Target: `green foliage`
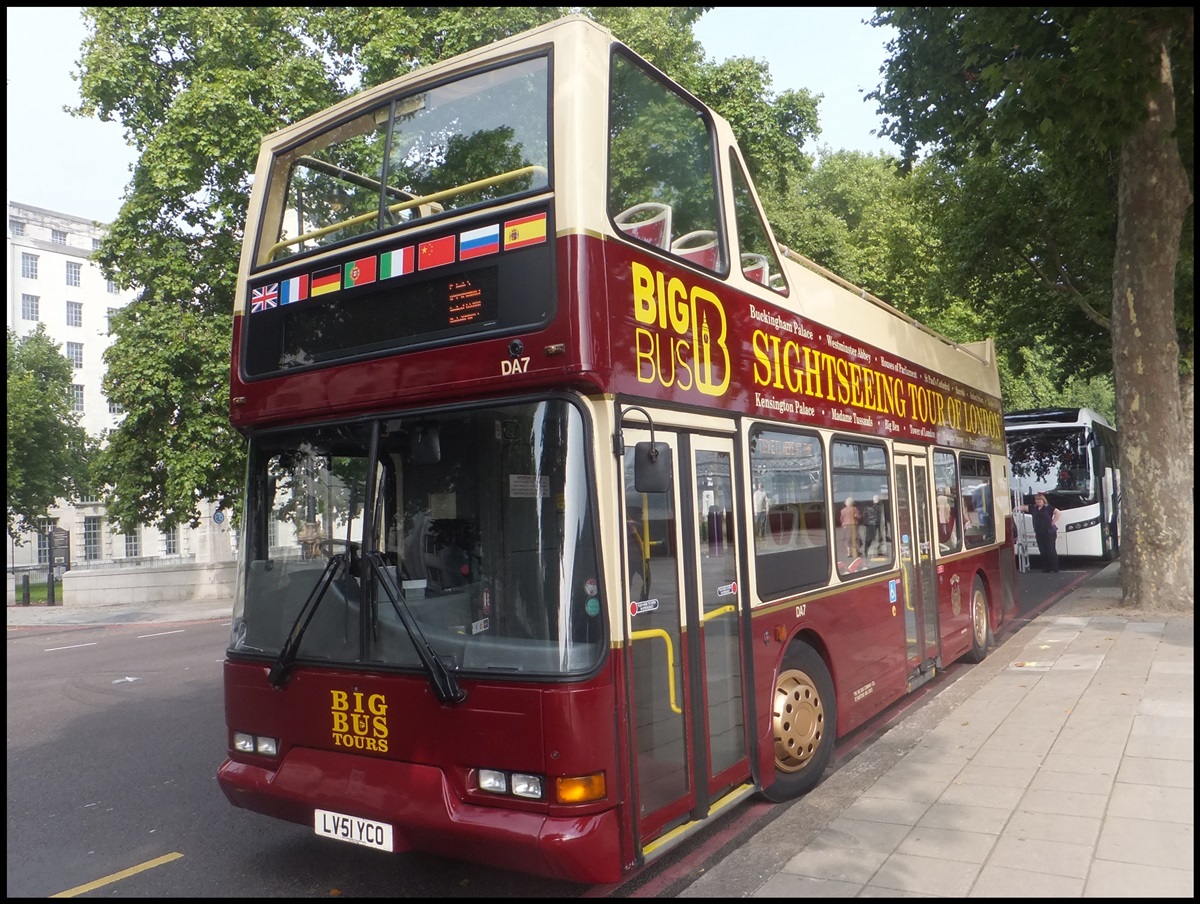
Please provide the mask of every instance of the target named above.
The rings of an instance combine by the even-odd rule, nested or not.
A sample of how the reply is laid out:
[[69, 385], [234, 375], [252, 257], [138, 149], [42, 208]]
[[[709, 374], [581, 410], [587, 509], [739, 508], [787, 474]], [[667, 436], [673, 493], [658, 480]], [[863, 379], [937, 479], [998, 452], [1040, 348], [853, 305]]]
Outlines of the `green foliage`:
[[[107, 276], [140, 291], [140, 302], [116, 320], [105, 385], [110, 398], [125, 407], [125, 419], [106, 439], [97, 475], [108, 490], [109, 515], [118, 525], [198, 523], [201, 497], [229, 504], [237, 499], [243, 477], [244, 443], [228, 427], [227, 398], [231, 313], [247, 207], [261, 137], [322, 110], [352, 92], [565, 15], [566, 7], [421, 8], [399, 7], [85, 7], [83, 16], [90, 27], [79, 62], [80, 97], [75, 114], [122, 123], [127, 140], [139, 152], [120, 212], [95, 257]], [[696, 69], [702, 60], [690, 26], [705, 8], [595, 8], [594, 16], [668, 71]]]
[[105, 393], [127, 412], [119, 428], [108, 435], [95, 465], [95, 476], [106, 489], [105, 502], [110, 520], [126, 531], [157, 520], [167, 530], [181, 523], [199, 524], [198, 501], [212, 499], [222, 507], [239, 507], [245, 468], [244, 443], [232, 428], [228, 416], [229, 346], [232, 326], [230, 314], [210, 314], [197, 305], [187, 306], [142, 300], [122, 309], [115, 322], [121, 338], [106, 351]]
[[[944, 215], [936, 221], [946, 233], [944, 245], [963, 281], [975, 283], [980, 299], [993, 307], [1001, 335], [1010, 337], [1005, 353], [1019, 370], [1015, 336], [1045, 335], [1049, 353], [1062, 358], [1067, 369], [1089, 376], [1111, 371], [1111, 304], [1117, 236], [1118, 181], [1122, 143], [1143, 119], [1156, 64], [1154, 36], [1168, 34], [1175, 88], [1180, 150], [1189, 178], [1193, 178], [1194, 74], [1190, 8], [972, 8], [881, 8], [871, 24], [895, 27], [882, 88], [867, 96], [879, 102], [884, 117], [882, 131], [903, 145], [905, 166], [912, 166], [922, 150], [944, 165], [934, 200]], [[1194, 214], [1189, 206], [1180, 243], [1175, 316], [1183, 349], [1181, 370], [1191, 372], [1194, 298], [1193, 259]]]
[[58, 499], [68, 498], [86, 481], [86, 457], [85, 434], [73, 409], [72, 368], [60, 348], [45, 332], [44, 325], [39, 324], [36, 331], [20, 338], [10, 329], [7, 333], [7, 524], [10, 537], [18, 540], [23, 533], [37, 530], [39, 519], [44, 518]]

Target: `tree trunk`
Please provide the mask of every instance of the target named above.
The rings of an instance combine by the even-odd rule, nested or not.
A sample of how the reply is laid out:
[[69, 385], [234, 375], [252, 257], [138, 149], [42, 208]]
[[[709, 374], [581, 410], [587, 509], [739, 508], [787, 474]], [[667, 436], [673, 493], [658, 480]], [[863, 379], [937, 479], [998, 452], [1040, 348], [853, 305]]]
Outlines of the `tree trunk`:
[[1190, 452], [1193, 440], [1184, 415], [1175, 314], [1174, 283], [1183, 219], [1192, 201], [1187, 176], [1179, 156], [1169, 55], [1162, 43], [1157, 79], [1147, 97], [1148, 119], [1122, 144], [1112, 311], [1114, 370], [1120, 443], [1123, 526], [1121, 565], [1124, 606], [1186, 610], [1194, 609], [1194, 463]]

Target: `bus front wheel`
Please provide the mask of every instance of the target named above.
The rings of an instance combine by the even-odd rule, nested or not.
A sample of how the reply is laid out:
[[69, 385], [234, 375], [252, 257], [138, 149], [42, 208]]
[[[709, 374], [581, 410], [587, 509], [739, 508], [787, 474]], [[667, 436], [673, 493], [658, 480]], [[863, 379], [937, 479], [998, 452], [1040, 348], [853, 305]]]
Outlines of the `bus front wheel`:
[[976, 577], [973, 585], [971, 599], [971, 632], [972, 640], [971, 647], [966, 656], [967, 661], [974, 663], [980, 663], [986, 658], [992, 638], [991, 631], [987, 596], [980, 578]]
[[832, 679], [823, 660], [813, 648], [801, 642], [795, 642], [787, 650], [776, 681], [772, 711], [775, 763], [774, 782], [763, 790], [764, 797], [775, 802], [789, 800], [807, 792], [817, 785], [832, 756], [836, 734], [837, 707]]

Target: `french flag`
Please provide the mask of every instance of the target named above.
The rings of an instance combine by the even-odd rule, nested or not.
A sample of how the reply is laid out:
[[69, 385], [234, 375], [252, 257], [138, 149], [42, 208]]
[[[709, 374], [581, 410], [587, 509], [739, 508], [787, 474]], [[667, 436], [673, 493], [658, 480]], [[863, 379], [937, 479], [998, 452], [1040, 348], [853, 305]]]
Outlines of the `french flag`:
[[308, 290], [309, 276], [306, 274], [283, 281], [280, 285], [281, 304], [287, 304], [305, 300], [308, 296]]

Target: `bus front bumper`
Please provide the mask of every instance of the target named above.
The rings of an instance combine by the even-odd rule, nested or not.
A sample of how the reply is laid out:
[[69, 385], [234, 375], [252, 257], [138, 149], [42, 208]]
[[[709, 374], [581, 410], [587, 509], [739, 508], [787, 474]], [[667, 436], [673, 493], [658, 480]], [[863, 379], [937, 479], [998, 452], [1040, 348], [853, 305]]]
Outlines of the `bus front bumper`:
[[590, 884], [608, 884], [622, 879], [619, 826], [615, 810], [577, 816], [559, 817], [502, 807], [486, 807], [462, 801], [437, 767], [338, 754], [307, 748], [294, 748], [275, 769], [225, 759], [216, 776], [223, 793], [234, 806], [295, 823], [313, 826], [315, 809], [323, 809], [387, 823], [393, 827], [396, 850], [416, 850], [552, 878]]

